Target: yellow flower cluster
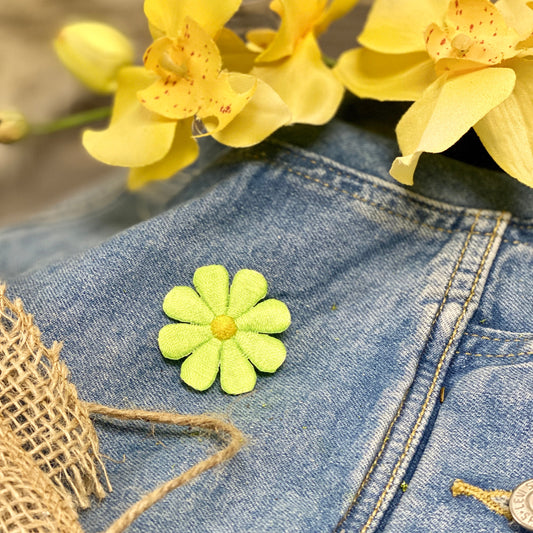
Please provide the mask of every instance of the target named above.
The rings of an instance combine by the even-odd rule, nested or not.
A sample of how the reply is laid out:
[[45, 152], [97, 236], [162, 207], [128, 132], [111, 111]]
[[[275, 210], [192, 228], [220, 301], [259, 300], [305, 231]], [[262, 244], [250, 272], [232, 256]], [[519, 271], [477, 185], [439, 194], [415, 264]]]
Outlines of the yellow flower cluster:
[[358, 0], [271, 0], [270, 8], [280, 17], [279, 29], [252, 29], [244, 41], [225, 26], [240, 6], [242, 0], [145, 0], [144, 8], [153, 40], [143, 57], [143, 66], [132, 66], [132, 50], [127, 39], [110, 27], [85, 23], [64, 28], [56, 42], [56, 51], [66, 66], [95, 91], [116, 93], [109, 128], [83, 133], [83, 144], [92, 156], [106, 163], [130, 168], [129, 185], [133, 190], [152, 180], [165, 179], [191, 163], [199, 156], [197, 138], [208, 134], [227, 146], [242, 147], [257, 144], [281, 127], [292, 123], [325, 124], [335, 115], [346, 88], [361, 98], [414, 101], [396, 128], [401, 155], [392, 163], [391, 176], [409, 185], [422, 152], [443, 152], [473, 127], [491, 156], [507, 173], [533, 188], [533, 3], [528, 0], [498, 0], [495, 5], [488, 0], [375, 0], [360, 38], [361, 47], [344, 52], [333, 70], [325, 64], [317, 39], [336, 20], [352, 9]]
[[488, 0], [376, 0], [359, 40], [364, 47], [344, 52], [335, 70], [346, 87], [358, 96], [389, 100], [415, 100], [397, 125], [397, 136], [402, 155], [392, 163], [391, 175], [402, 183], [411, 184], [418, 159], [423, 152], [439, 153], [455, 144], [472, 126], [493, 159], [509, 174], [533, 188], [533, 5], [528, 0], [500, 0], [494, 5]]
[[[244, 147], [259, 143], [282, 126], [296, 122], [323, 124], [333, 117], [345, 91], [340, 81], [324, 63], [316, 38], [334, 20], [352, 8], [358, 0], [273, 0], [271, 7], [282, 18], [279, 31], [250, 32], [248, 44], [224, 26], [240, 6], [242, 0], [145, 0], [144, 9], [153, 39], [143, 58], [144, 66], [131, 66], [131, 47], [126, 38], [113, 29], [103, 25], [75, 25], [64, 29], [55, 43], [57, 52], [64, 64], [92, 89], [102, 91], [116, 90], [110, 126], [104, 131], [84, 131], [83, 144], [93, 157], [108, 164], [129, 167], [129, 187], [135, 190], [150, 181], [167, 178], [194, 161], [198, 155], [197, 137], [209, 135], [227, 146]], [[308, 82], [301, 83], [302, 73]]]

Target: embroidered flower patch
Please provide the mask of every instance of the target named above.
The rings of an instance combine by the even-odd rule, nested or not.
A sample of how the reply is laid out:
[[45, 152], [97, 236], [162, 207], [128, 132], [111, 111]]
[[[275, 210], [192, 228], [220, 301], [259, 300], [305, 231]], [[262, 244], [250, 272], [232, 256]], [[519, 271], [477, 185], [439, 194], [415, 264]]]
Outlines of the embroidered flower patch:
[[164, 358], [177, 360], [188, 356], [181, 366], [181, 379], [196, 390], [206, 390], [214, 383], [220, 367], [220, 380], [222, 389], [229, 394], [240, 394], [253, 390], [256, 382], [256, 373], [254, 367], [263, 372], [274, 373], [285, 360], [286, 351], [282, 341], [267, 334], [282, 332], [288, 328], [291, 321], [290, 312], [284, 303], [275, 299], [263, 300], [267, 292], [267, 282], [263, 275], [253, 270], [243, 269], [235, 274], [230, 289], [228, 272], [222, 265], [211, 265], [198, 268], [193, 277], [194, 290], [187, 286], [176, 286], [166, 295], [163, 304], [165, 314], [181, 323], [165, 325], [159, 332], [159, 346]]

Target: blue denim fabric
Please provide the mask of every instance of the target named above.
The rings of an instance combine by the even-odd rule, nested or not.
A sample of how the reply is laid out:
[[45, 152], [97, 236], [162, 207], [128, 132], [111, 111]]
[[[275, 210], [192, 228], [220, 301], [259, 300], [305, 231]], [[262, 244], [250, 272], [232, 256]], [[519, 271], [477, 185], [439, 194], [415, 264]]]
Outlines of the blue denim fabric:
[[[510, 490], [533, 475], [533, 455], [530, 447], [533, 412], [533, 273], [532, 192], [498, 172], [479, 169], [438, 155], [421, 159], [415, 191], [393, 184], [386, 171], [397, 150], [392, 139], [337, 121], [323, 128], [295, 128], [254, 149], [221, 153], [176, 186], [172, 198], [152, 205], [146, 213], [159, 215], [129, 226], [143, 217], [127, 211], [145, 200], [122, 191], [119, 201], [77, 221], [43, 223], [0, 233], [0, 276], [9, 282], [9, 295], [21, 297], [35, 317], [45, 341], [64, 340], [63, 355], [82, 399], [125, 408], [136, 407], [194, 413], [219, 413], [229, 417], [250, 439], [237, 457], [166, 497], [135, 522], [130, 531], [267, 532], [505, 532], [519, 529], [472, 498], [451, 496], [450, 487], [457, 478], [482, 488]], [[179, 364], [164, 359], [157, 348], [158, 329], [171, 322], [160, 308], [165, 295], [174, 285], [190, 285], [197, 266], [223, 263], [232, 275], [241, 268], [259, 269], [269, 281], [269, 296], [286, 302], [294, 322], [280, 337], [287, 347], [287, 360], [276, 374], [260, 374], [254, 392], [236, 397], [223, 394], [218, 383], [202, 394], [180, 382]], [[213, 439], [192, 430], [157, 427], [98, 418], [96, 424], [106, 462], [114, 492], [80, 516], [87, 532], [101, 531], [142, 495], [218, 449]]]

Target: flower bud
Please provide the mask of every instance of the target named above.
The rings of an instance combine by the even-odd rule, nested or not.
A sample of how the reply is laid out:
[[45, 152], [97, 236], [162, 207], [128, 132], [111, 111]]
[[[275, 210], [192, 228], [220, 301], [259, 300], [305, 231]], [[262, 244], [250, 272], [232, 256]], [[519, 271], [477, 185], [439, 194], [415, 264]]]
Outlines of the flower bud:
[[28, 132], [29, 128], [25, 117], [20, 113], [16, 111], [0, 111], [0, 143], [13, 143], [23, 138]]
[[83, 22], [65, 26], [54, 41], [54, 48], [60, 60], [80, 81], [92, 90], [99, 93], [113, 93], [117, 87], [117, 73], [123, 67], [129, 65], [133, 62], [134, 54], [133, 47], [128, 38], [114, 28], [105, 24], [90, 22]]

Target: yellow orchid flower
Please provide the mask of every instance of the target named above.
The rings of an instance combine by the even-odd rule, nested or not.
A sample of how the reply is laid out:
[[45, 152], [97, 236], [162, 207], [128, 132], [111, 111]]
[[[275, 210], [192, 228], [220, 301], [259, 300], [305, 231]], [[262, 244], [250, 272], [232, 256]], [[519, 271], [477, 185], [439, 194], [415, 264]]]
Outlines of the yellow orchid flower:
[[[192, 132], [193, 121], [200, 125], [203, 130], [199, 135], [212, 135], [220, 141], [232, 146], [247, 146], [261, 141], [290, 119], [289, 110], [275, 91], [252, 75], [228, 71], [223, 68], [220, 52], [215, 41], [216, 36], [239, 7], [241, 0], [227, 0], [215, 3], [209, 0], [145, 0], [144, 9], [154, 41], [144, 54], [144, 67], [125, 68], [119, 73], [117, 90], [110, 125], [105, 131], [85, 131], [82, 142], [92, 156], [108, 164], [130, 167], [129, 187], [135, 189], [152, 180], [167, 178], [196, 159], [199, 149]], [[237, 119], [240, 127], [231, 124]]]
[[117, 79], [118, 71], [123, 67], [133, 63], [134, 54], [133, 47], [128, 38], [111, 26], [95, 22], [81, 22], [64, 26], [54, 41], [54, 48], [59, 58], [68, 70], [90, 89], [99, 93], [113, 93], [117, 88]]
[[324, 124], [332, 118], [341, 102], [345, 90], [330, 68], [324, 64], [317, 37], [328, 28], [331, 22], [341, 17], [354, 7], [358, 0], [273, 0], [269, 7], [281, 17], [281, 23], [278, 31], [263, 29], [251, 31], [246, 35], [253, 50], [260, 52], [256, 59], [256, 63], [251, 72], [275, 89], [291, 110], [293, 123]]
[[459, 140], [472, 126], [487, 150], [504, 171], [529, 186], [533, 187], [533, 61], [533, 11], [528, 0], [500, 0], [494, 5], [488, 0], [434, 0], [423, 2], [416, 0], [376, 0], [359, 40], [364, 48], [349, 50], [342, 55], [335, 70], [347, 88], [359, 96], [387, 100], [415, 100], [399, 122], [396, 131], [402, 155], [393, 162], [390, 174], [401, 182], [410, 185], [420, 155], [424, 152], [442, 152]]

